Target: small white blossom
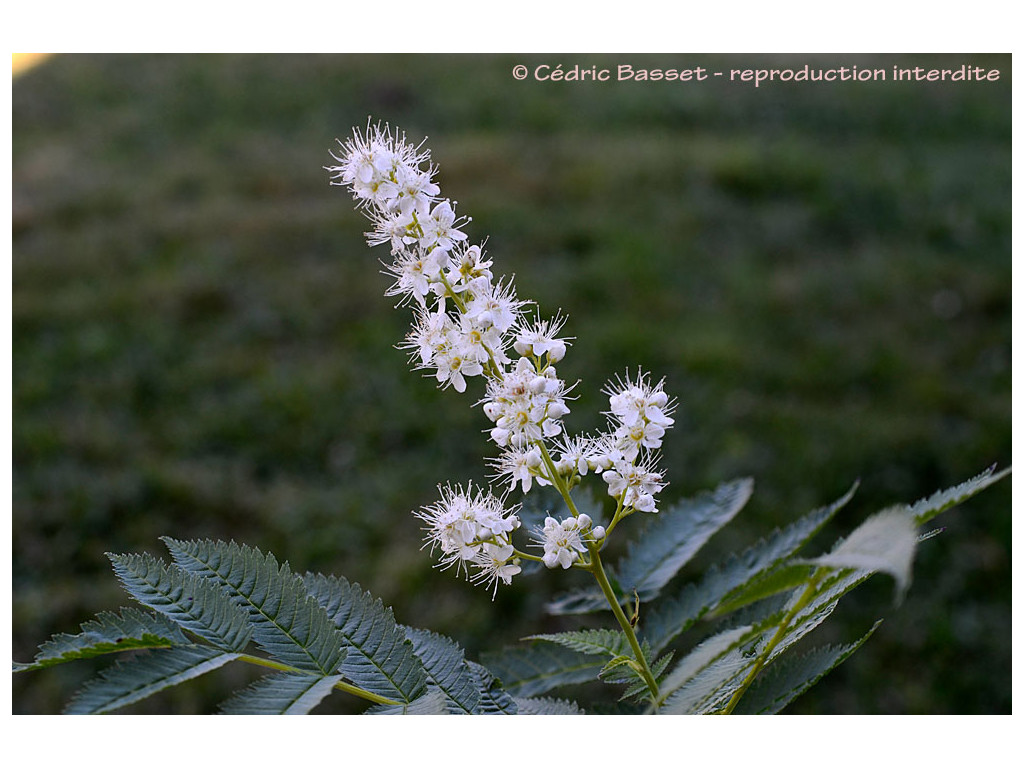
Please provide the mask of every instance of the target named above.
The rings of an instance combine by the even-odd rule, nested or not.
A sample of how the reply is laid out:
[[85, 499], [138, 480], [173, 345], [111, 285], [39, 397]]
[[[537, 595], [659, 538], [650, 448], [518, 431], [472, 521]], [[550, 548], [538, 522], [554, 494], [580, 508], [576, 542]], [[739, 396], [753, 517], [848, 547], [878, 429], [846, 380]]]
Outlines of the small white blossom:
[[531, 447], [519, 449], [513, 448], [507, 449], [495, 460], [491, 462], [497, 471], [495, 479], [507, 478], [510, 484], [511, 489], [515, 489], [517, 485], [521, 485], [523, 493], [528, 493], [531, 489], [535, 479], [540, 486], [550, 485], [551, 481], [546, 477], [542, 468], [542, 459], [539, 448]]
[[658, 512], [654, 495], [664, 488], [665, 484], [661, 473], [646, 465], [637, 466], [623, 459], [619, 459], [614, 464], [613, 468], [604, 472], [601, 477], [608, 485], [608, 494], [617, 499], [621, 498], [623, 507], [645, 512]]
[[493, 278], [491, 271], [492, 261], [485, 259], [480, 246], [474, 245], [451, 250], [449, 261], [450, 267], [446, 277], [455, 292], [461, 292], [465, 290], [473, 283], [489, 285]]
[[546, 354], [549, 363], [555, 363], [564, 358], [568, 341], [557, 337], [565, 321], [562, 317], [558, 316], [550, 320], [536, 320], [531, 323], [524, 323], [517, 327], [516, 338], [513, 346], [520, 355], [531, 356], [539, 358]]
[[418, 248], [401, 252], [388, 268], [388, 273], [395, 277], [397, 281], [386, 291], [385, 296], [403, 296], [407, 298], [413, 298], [422, 306], [426, 306], [426, 297], [430, 290], [431, 284], [437, 281], [442, 269], [438, 250], [428, 254]]
[[570, 411], [565, 404], [566, 388], [551, 366], [540, 375], [528, 358], [520, 358], [513, 370], [506, 372], [501, 380], [489, 379], [483, 412], [496, 424], [490, 436], [501, 447], [511, 446], [520, 448], [546, 437], [554, 437], [561, 433], [560, 419]]
[[484, 582], [489, 585], [493, 585], [492, 600], [496, 594], [499, 580], [507, 585], [511, 583], [513, 577], [521, 572], [518, 558], [514, 558], [514, 547], [510, 544], [499, 544], [485, 543], [473, 562], [479, 569], [472, 579], [474, 583]]
[[465, 314], [481, 325], [494, 327], [503, 334], [515, 323], [523, 302], [516, 300], [514, 288], [510, 285], [491, 286], [490, 282], [481, 282], [478, 277], [475, 283], [468, 283], [471, 296], [467, 302]]
[[341, 165], [324, 167], [332, 174], [332, 184], [348, 186], [357, 200], [364, 204], [373, 204], [385, 210], [401, 207], [403, 190], [407, 183], [412, 183], [429, 204], [430, 198], [438, 193], [430, 179], [434, 172], [432, 166], [422, 171], [420, 165], [429, 164], [429, 153], [407, 143], [404, 134], [392, 135], [390, 127], [378, 125], [372, 127], [368, 125], [366, 131], [354, 130], [352, 138], [344, 142], [338, 141], [341, 146], [341, 154], [331, 154]]
[[622, 425], [630, 427], [641, 420], [664, 427], [670, 427], [674, 422], [670, 415], [675, 406], [663, 390], [664, 380], [651, 387], [647, 375], [638, 370], [636, 380], [631, 380], [627, 374], [625, 380], [619, 378], [615, 384], [610, 384], [604, 391], [608, 394], [611, 410], [609, 414]]
[[536, 533], [536, 539], [544, 548], [543, 562], [550, 570], [558, 566], [567, 569], [578, 560], [581, 553], [586, 551], [586, 546], [583, 542], [580, 535], [580, 527], [577, 519], [572, 517], [560, 522], [551, 517], [547, 517], [543, 528]]
[[474, 495], [471, 483], [464, 492], [461, 486], [438, 486], [442, 497], [440, 501], [413, 513], [419, 519], [425, 523], [425, 544], [432, 552], [439, 547], [441, 551], [440, 565], [446, 568], [454, 564], [460, 570], [465, 569], [467, 561], [474, 561], [481, 553], [485, 544], [492, 544], [503, 547], [509, 544], [507, 534], [521, 525], [514, 509], [506, 510], [501, 499], [479, 489]]
[[455, 243], [466, 239], [467, 235], [457, 228], [467, 220], [463, 219], [457, 219], [450, 201], [444, 200], [436, 205], [431, 211], [429, 215], [420, 221], [422, 232], [419, 242], [426, 249], [438, 248], [444, 251], [449, 251]]

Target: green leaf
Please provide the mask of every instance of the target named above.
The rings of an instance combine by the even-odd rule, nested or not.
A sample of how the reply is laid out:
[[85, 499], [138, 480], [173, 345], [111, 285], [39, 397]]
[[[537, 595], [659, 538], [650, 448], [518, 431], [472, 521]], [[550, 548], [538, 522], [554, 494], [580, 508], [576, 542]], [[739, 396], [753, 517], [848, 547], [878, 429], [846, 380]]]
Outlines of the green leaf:
[[[696, 553], [711, 536], [734, 517], [750, 497], [753, 487], [753, 480], [745, 478], [722, 484], [712, 492], [703, 492], [694, 498], [682, 501], [654, 516], [648, 516], [647, 523], [636, 541], [629, 544], [626, 555], [614, 568], [606, 567], [610, 580], [618, 589], [620, 600], [630, 600], [634, 586], [642, 600], [650, 600], [657, 596], [662, 588]], [[591, 587], [560, 594], [545, 607], [553, 615], [579, 614], [600, 611], [607, 608], [607, 600], [599, 588]]]
[[[770, 660], [779, 656], [791, 646], [819, 626], [834, 610], [840, 599], [873, 575], [873, 571], [853, 570], [842, 570], [833, 573], [819, 583], [807, 605], [797, 612], [770, 656]], [[795, 592], [783, 609], [786, 613], [802, 597], [801, 592]]]
[[716, 661], [730, 651], [750, 641], [760, 630], [748, 625], [726, 630], [702, 642], [687, 655], [683, 657], [659, 686], [659, 706], [666, 703], [667, 699], [693, 680]]
[[343, 679], [343, 675], [322, 676], [298, 673], [274, 673], [259, 680], [235, 694], [221, 705], [221, 714], [244, 715], [279, 715], [284, 714], [299, 715], [308, 713], [331, 693], [335, 684]]
[[820, 647], [800, 656], [788, 655], [773, 663], [762, 672], [741, 699], [734, 710], [734, 714], [776, 714], [814, 685], [827, 674], [852, 655], [874, 632], [881, 623], [880, 620], [860, 639], [851, 644], [835, 646], [831, 645]]
[[579, 652], [590, 655], [597, 655], [608, 654], [614, 656], [624, 654], [629, 651], [629, 641], [621, 630], [597, 629], [579, 630], [554, 634], [542, 634], [530, 636], [525, 640], [537, 640], [555, 643]]
[[739, 594], [749, 585], [779, 565], [809, 541], [851, 498], [856, 489], [856, 483], [845, 495], [832, 504], [815, 510], [799, 519], [783, 530], [777, 530], [770, 536], [723, 563], [709, 568], [698, 583], [686, 585], [674, 595], [665, 598], [650, 609], [641, 621], [642, 632], [655, 651], [659, 651], [708, 612]]
[[396, 624], [392, 610], [359, 586], [339, 577], [307, 574], [304, 580], [309, 592], [325, 610], [343, 637], [348, 651], [340, 670], [349, 681], [363, 689], [396, 701], [411, 702], [423, 695], [427, 685], [427, 675], [403, 629]]
[[709, 538], [736, 515], [749, 499], [753, 489], [753, 482], [749, 477], [721, 484], [712, 492], [704, 492], [691, 499], [680, 501], [655, 516], [651, 516], [639, 537], [628, 545], [626, 556], [615, 565], [619, 583], [624, 593], [631, 593], [635, 588], [642, 600], [651, 600], [700, 549]]
[[1007, 476], [1013, 469], [1009, 467], [993, 475], [995, 464], [978, 475], [956, 486], [936, 493], [929, 497], [920, 500], [911, 506], [910, 510], [917, 525], [922, 525], [948, 509], [965, 501], [984, 489]]
[[258, 645], [278, 660], [299, 669], [325, 675], [334, 675], [345, 656], [344, 637], [335, 626], [322, 606], [307, 593], [305, 584], [300, 577], [292, 573], [287, 563], [279, 566], [272, 554], [265, 554], [248, 546], [207, 540], [186, 542], [163, 537], [177, 565], [188, 572], [207, 578], [224, 589], [231, 599], [248, 613], [253, 629], [253, 638]]
[[239, 654], [205, 646], [184, 645], [172, 648], [149, 651], [131, 658], [118, 661], [114, 666], [102, 671], [98, 678], [86, 684], [74, 697], [66, 710], [66, 714], [98, 714], [115, 710], [142, 700], [158, 692], [211, 671], [237, 658]]
[[713, 611], [714, 615], [725, 615], [756, 602], [793, 589], [807, 582], [814, 570], [814, 566], [804, 562], [786, 562], [774, 568], [767, 573], [746, 583], [742, 588], [731, 593], [727, 600], [720, 602]]
[[513, 698], [502, 686], [498, 679], [485, 667], [475, 662], [467, 662], [474, 677], [479, 693], [479, 701], [471, 714], [494, 715], [500, 714], [509, 715], [517, 715], [517, 707]]
[[55, 635], [48, 641], [42, 644], [33, 662], [25, 664], [15, 662], [13, 672], [21, 672], [41, 669], [79, 659], [91, 658], [111, 653], [147, 648], [165, 648], [169, 646], [189, 644], [179, 627], [162, 616], [132, 608], [122, 608], [120, 615], [108, 612], [99, 613], [95, 619], [81, 624], [81, 634], [73, 635], [63, 633]]
[[912, 510], [904, 506], [884, 510], [868, 518], [830, 552], [811, 561], [815, 565], [843, 569], [866, 570], [891, 574], [896, 582], [896, 602], [900, 600], [910, 584], [912, 564], [917, 542], [917, 533]]
[[428, 688], [426, 692], [411, 703], [398, 705], [377, 705], [367, 710], [365, 714], [374, 715], [450, 715], [448, 699], [439, 688]]
[[[558, 595], [544, 607], [550, 615], [568, 615], [590, 613], [603, 610], [608, 607], [608, 603], [602, 591], [597, 587], [578, 589]], [[608, 573], [609, 577], [614, 583], [615, 579], [612, 573]], [[611, 569], [606, 566], [605, 571], [609, 572]]]
[[526, 697], [537, 696], [561, 686], [594, 681], [604, 665], [603, 661], [558, 645], [536, 643], [482, 654], [482, 662], [501, 679], [505, 688], [514, 695]]
[[179, 625], [220, 648], [231, 651], [244, 652], [252, 634], [246, 613], [233, 603], [222, 590], [200, 577], [175, 568], [168, 568], [164, 562], [147, 554], [116, 555], [108, 553], [116, 574], [128, 593], [142, 604], [166, 616]]
[[540, 698], [526, 698], [514, 697], [519, 715], [581, 715], [586, 714], [575, 702], [544, 697]]
[[454, 641], [447, 637], [424, 630], [405, 627], [405, 633], [413, 645], [415, 653], [422, 663], [430, 683], [444, 693], [450, 714], [473, 714], [480, 703], [480, 690], [478, 682], [464, 655], [463, 649]]

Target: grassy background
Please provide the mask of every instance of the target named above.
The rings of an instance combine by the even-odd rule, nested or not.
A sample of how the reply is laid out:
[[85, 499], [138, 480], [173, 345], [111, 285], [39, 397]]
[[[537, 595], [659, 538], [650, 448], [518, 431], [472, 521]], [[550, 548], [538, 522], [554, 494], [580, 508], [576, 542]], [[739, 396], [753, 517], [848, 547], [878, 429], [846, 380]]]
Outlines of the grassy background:
[[[346, 194], [327, 185], [328, 148], [372, 114], [430, 142], [443, 192], [459, 201], [473, 241], [487, 237], [497, 271], [516, 275], [519, 293], [570, 316], [566, 332], [578, 338], [559, 370], [583, 381], [568, 426], [577, 431], [600, 426], [601, 385], [628, 366], [664, 375], [682, 406], [664, 449], [669, 501], [744, 474], [756, 478], [755, 496], [740, 519], [712, 541], [689, 573], [861, 483], [858, 495], [829, 533], [836, 536], [885, 504], [916, 499], [1011, 458], [1010, 57], [378, 56], [61, 56], [16, 80], [13, 90], [13, 640], [15, 659], [29, 660], [40, 642], [124, 601], [104, 552], [162, 551], [157, 536], [233, 538], [273, 552], [297, 569], [340, 573], [392, 604], [400, 621], [451, 635], [476, 654], [562, 623], [537, 617], [545, 600], [572, 579], [522, 579], [491, 602], [483, 591], [431, 569], [409, 510], [434, 500], [438, 482], [485, 479], [486, 421], [472, 403], [409, 372], [399, 342], [409, 317], [381, 295], [387, 284]], [[1010, 484], [1005, 481], [944, 518], [948, 533], [922, 546], [907, 602], [895, 612], [883, 579], [853, 596], [814, 638], [849, 642], [881, 616], [887, 620], [864, 649], [792, 708], [803, 713], [1008, 713], [1010, 709]], [[852, 83], [800, 84], [515, 82], [513, 63], [613, 66], [622, 60], [641, 66], [753, 67], [768, 64], [990, 66], [1004, 71], [997, 83]], [[56, 713], [95, 666], [84, 663], [14, 678], [14, 712]], [[254, 673], [229, 667], [131, 711], [207, 711]], [[340, 695], [321, 711], [352, 711]]]

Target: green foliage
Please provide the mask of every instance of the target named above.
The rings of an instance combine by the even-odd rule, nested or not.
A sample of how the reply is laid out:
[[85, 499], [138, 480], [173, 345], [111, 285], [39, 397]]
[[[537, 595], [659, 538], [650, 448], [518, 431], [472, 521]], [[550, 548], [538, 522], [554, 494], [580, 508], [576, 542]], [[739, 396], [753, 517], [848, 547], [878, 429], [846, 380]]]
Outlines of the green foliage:
[[246, 614], [227, 598], [225, 594], [208, 580], [177, 568], [169, 568], [161, 561], [147, 554], [139, 555], [109, 555], [116, 573], [127, 592], [143, 605], [165, 615], [184, 629], [194, 633], [215, 646], [230, 651], [243, 651], [253, 635]]
[[753, 480], [746, 478], [721, 484], [715, 490], [675, 504], [651, 520], [638, 537], [631, 542], [626, 555], [617, 565], [618, 580], [626, 596], [635, 590], [642, 601], [656, 598], [660, 591], [701, 548], [713, 534], [735, 517], [750, 497], [753, 490]]
[[74, 697], [68, 705], [66, 714], [99, 714], [109, 712], [137, 702], [167, 688], [197, 677], [238, 658], [238, 654], [230, 653], [216, 648], [190, 645], [180, 645], [171, 648], [155, 650], [146, 655], [120, 660], [112, 667], [100, 673], [99, 678], [86, 684]]
[[771, 666], [765, 674], [760, 675], [734, 711], [737, 714], [775, 714], [849, 657], [872, 635], [882, 622], [878, 621], [863, 637], [853, 643], [846, 645], [820, 647], [800, 656], [787, 656]]
[[348, 650], [340, 669], [347, 680], [366, 690], [387, 698], [410, 703], [423, 694], [427, 683], [427, 674], [404, 630], [396, 624], [391, 610], [367, 592], [339, 577], [307, 574], [305, 584], [311, 595], [323, 606], [345, 640]]
[[165, 541], [177, 566], [187, 572], [199, 575], [219, 586], [232, 602], [247, 611], [252, 627], [253, 640], [262, 648], [285, 663], [307, 671], [333, 674], [345, 656], [344, 637], [330, 619], [325, 609], [307, 591], [302, 579], [291, 572], [287, 564], [279, 567], [273, 555], [233, 543], [205, 541], [181, 542], [165, 537]]
[[[823, 555], [808, 559], [798, 553], [852, 496], [854, 488], [836, 502], [805, 516], [643, 609], [639, 647], [625, 623], [617, 630], [594, 628], [533, 635], [521, 646], [471, 661], [455, 640], [429, 631], [400, 626], [380, 600], [342, 578], [309, 573], [302, 579], [268, 553], [232, 542], [165, 540], [174, 561], [171, 566], [149, 555], [110, 555], [114, 570], [128, 594], [152, 612], [127, 607], [120, 614], [102, 613], [77, 635], [58, 635], [42, 646], [33, 664], [14, 664], [14, 672], [37, 670], [68, 661], [112, 653], [143, 650], [122, 658], [81, 689], [66, 709], [70, 713], [112, 712], [238, 659], [275, 670], [224, 701], [220, 711], [233, 714], [306, 714], [337, 688], [371, 702], [370, 714], [582, 714], [575, 701], [542, 696], [550, 691], [596, 680], [619, 689], [620, 699], [645, 703], [648, 712], [661, 714], [772, 713], [780, 711], [854, 653], [877, 629], [878, 623], [854, 643], [786, 653], [830, 616], [843, 596], [877, 572], [893, 577], [899, 597], [909, 584], [912, 559], [921, 538], [917, 526], [1003, 477], [1009, 470], [994, 476], [991, 471], [912, 506], [895, 506], [871, 516]], [[636, 594], [656, 594], [709, 537], [738, 511], [750, 495], [750, 482], [742, 479], [664, 512], [629, 549], [619, 573], [639, 575]], [[670, 647], [687, 629], [727, 616], [688, 649]], [[264, 655], [246, 653], [251, 641]]]
[[258, 715], [277, 714], [307, 714], [324, 698], [330, 694], [335, 685], [343, 679], [343, 674], [320, 677], [307, 674], [280, 672], [266, 676], [234, 695], [222, 704], [220, 711], [224, 714]]
[[185, 636], [177, 625], [161, 616], [141, 611], [134, 608], [123, 608], [119, 615], [103, 611], [95, 619], [81, 624], [82, 633], [75, 635], [59, 634], [41, 645], [33, 664], [14, 664], [14, 672], [40, 669], [70, 661], [130, 650], [146, 648], [162, 648], [187, 642]]

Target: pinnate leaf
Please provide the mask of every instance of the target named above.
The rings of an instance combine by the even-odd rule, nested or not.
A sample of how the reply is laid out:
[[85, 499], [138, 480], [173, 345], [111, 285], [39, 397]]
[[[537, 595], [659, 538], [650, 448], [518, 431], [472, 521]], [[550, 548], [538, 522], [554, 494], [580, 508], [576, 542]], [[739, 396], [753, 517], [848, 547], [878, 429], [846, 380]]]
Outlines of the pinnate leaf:
[[134, 608], [122, 608], [120, 614], [102, 612], [94, 619], [81, 624], [81, 633], [74, 635], [63, 633], [55, 635], [48, 641], [42, 644], [32, 663], [14, 664], [14, 672], [37, 670], [70, 661], [130, 650], [149, 648], [164, 648], [175, 645], [186, 645], [188, 641], [178, 626], [162, 616]]
[[773, 663], [758, 677], [733, 710], [737, 714], [776, 714], [849, 657], [872, 635], [881, 622], [879, 620], [863, 637], [851, 644], [822, 646], [802, 655], [789, 654]]
[[650, 600], [657, 596], [662, 588], [700, 549], [709, 538], [736, 515], [749, 499], [753, 489], [753, 481], [747, 477], [719, 485], [714, 491], [702, 493], [691, 499], [681, 501], [649, 519], [640, 536], [629, 545], [626, 556], [616, 564], [618, 581], [624, 593], [630, 593], [635, 589], [642, 600]]
[[252, 634], [246, 613], [233, 603], [221, 589], [206, 580], [175, 567], [169, 568], [164, 562], [147, 554], [116, 555], [108, 553], [117, 576], [128, 593], [142, 604], [166, 616], [177, 624], [222, 649], [242, 652], [246, 647]]
[[292, 573], [287, 563], [279, 566], [274, 556], [246, 546], [207, 540], [186, 542], [163, 537], [177, 565], [187, 571], [208, 579], [223, 589], [234, 603], [248, 612], [255, 642], [279, 661], [302, 670], [325, 675], [334, 675], [345, 656], [344, 638], [321, 605], [307, 593], [303, 579]]
[[205, 646], [183, 645], [171, 648], [154, 650], [120, 661], [100, 673], [99, 677], [89, 682], [75, 695], [66, 710], [66, 714], [98, 714], [112, 711], [137, 702], [161, 691], [216, 669], [237, 658], [239, 654]]
[[247, 715], [276, 715], [287, 714], [296, 715], [307, 714], [326, 697], [330, 694], [335, 684], [343, 679], [343, 675], [321, 676], [299, 673], [281, 673], [268, 675], [235, 694], [221, 705], [222, 714]]
[[423, 695], [427, 684], [427, 675], [403, 629], [396, 624], [391, 608], [385, 607], [380, 600], [341, 577], [307, 574], [304, 580], [309, 592], [325, 610], [343, 637], [347, 651], [341, 670], [348, 680], [363, 689], [390, 699], [409, 703]]

